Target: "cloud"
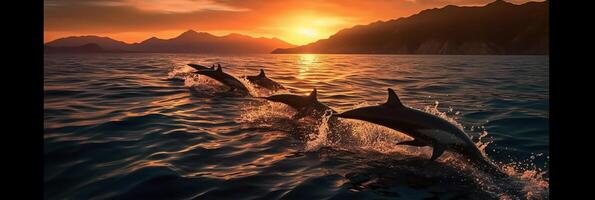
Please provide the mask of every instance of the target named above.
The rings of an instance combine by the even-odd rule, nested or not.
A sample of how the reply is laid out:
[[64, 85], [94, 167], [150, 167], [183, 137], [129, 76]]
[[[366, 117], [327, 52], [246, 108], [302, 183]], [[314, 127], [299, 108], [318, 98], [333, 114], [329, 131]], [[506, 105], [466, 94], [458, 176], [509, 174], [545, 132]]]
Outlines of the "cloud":
[[108, 7], [129, 7], [144, 11], [162, 13], [185, 13], [208, 10], [219, 11], [224, 11], [239, 12], [248, 11], [248, 9], [230, 6], [224, 3], [211, 0], [134, 0], [99, 0], [93, 1], [53, 0], [47, 0], [43, 3], [45, 7], [87, 6]]
[[237, 12], [248, 11], [249, 9], [233, 7], [222, 3], [209, 0], [170, 0], [166, 1], [154, 0], [126, 0], [122, 2], [117, 4], [117, 6], [130, 6], [142, 10], [154, 12], [171, 13], [186, 13], [206, 10], [221, 11], [226, 11]]

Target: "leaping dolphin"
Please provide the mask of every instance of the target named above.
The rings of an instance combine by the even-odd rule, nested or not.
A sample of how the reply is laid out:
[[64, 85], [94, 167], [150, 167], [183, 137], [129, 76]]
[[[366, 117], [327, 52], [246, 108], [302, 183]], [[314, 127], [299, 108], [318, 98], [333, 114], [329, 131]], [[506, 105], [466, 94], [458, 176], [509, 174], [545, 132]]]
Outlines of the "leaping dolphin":
[[258, 75], [254, 76], [246, 76], [246, 79], [252, 83], [260, 87], [262, 87], [270, 90], [277, 91], [275, 90], [285, 89], [282, 85], [267, 77], [263, 69], [260, 69], [260, 73]]
[[199, 64], [195, 64], [191, 63], [190, 64], [186, 64], [189, 66], [195, 69], [200, 71], [201, 70], [215, 70], [215, 66], [214, 65], [211, 67], [210, 68]]
[[243, 83], [233, 76], [223, 72], [220, 64], [218, 64], [217, 63], [218, 67], [216, 70], [200, 70], [196, 72], [195, 73], [207, 76], [214, 79], [227, 86], [230, 87], [230, 91], [237, 91], [245, 95], [249, 94], [249, 90], [245, 87]]
[[323, 116], [327, 110], [333, 113], [337, 113], [333, 109], [322, 103], [317, 100], [317, 91], [315, 88], [308, 96], [304, 96], [289, 94], [284, 94], [274, 95], [267, 97], [263, 98], [272, 101], [282, 103], [287, 105], [298, 111], [296, 115], [292, 118], [297, 119], [308, 116], [319, 118]]
[[334, 116], [345, 118], [362, 120], [384, 126], [398, 131], [408, 135], [414, 138], [415, 140], [400, 142], [396, 145], [408, 145], [421, 147], [430, 145], [433, 149], [431, 160], [437, 159], [446, 149], [461, 154], [466, 158], [475, 166], [485, 171], [500, 177], [507, 176], [500, 169], [481, 153], [481, 152], [467, 135], [459, 128], [446, 120], [431, 114], [404, 106], [399, 99], [396, 93], [389, 87], [387, 102], [376, 106], [368, 106], [355, 109], [340, 113]]

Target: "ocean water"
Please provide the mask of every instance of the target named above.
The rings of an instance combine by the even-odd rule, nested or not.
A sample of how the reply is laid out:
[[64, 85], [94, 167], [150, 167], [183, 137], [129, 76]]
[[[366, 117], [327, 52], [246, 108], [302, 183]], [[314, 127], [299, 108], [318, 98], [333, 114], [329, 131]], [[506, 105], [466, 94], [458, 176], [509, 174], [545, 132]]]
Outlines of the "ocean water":
[[[545, 56], [448, 56], [426, 55], [248, 55], [138, 54], [45, 54], [44, 62], [44, 196], [48, 199], [547, 199], [549, 195], [549, 58]], [[295, 111], [286, 106], [257, 98], [227, 95], [225, 87], [208, 78], [193, 74], [187, 63], [222, 64], [224, 71], [236, 76], [257, 75], [260, 68], [266, 69], [267, 76], [286, 86], [287, 90], [276, 92], [307, 95], [314, 87], [318, 90], [318, 100], [340, 112], [366, 105], [382, 103], [387, 99], [387, 88], [394, 88], [404, 104], [441, 116], [461, 126], [485, 153], [511, 176], [508, 180], [497, 179], [473, 168], [457, 155], [447, 152], [436, 161], [430, 161], [431, 148], [399, 146], [395, 143], [411, 139], [396, 131], [361, 121], [340, 119], [342, 125], [350, 128], [340, 133], [340, 140], [331, 140], [327, 116], [320, 119], [290, 120]], [[252, 96], [266, 96], [274, 93], [250, 87]]]

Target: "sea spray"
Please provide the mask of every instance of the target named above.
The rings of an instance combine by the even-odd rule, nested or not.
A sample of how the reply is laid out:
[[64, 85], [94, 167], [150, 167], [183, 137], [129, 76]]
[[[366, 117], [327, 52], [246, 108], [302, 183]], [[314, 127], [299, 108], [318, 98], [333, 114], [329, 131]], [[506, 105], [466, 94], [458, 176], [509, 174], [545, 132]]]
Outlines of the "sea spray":
[[[370, 151], [398, 157], [430, 157], [432, 151], [431, 147], [416, 147], [404, 145], [395, 145], [399, 142], [411, 140], [412, 138], [395, 130], [363, 121], [348, 119], [340, 119], [330, 123], [333, 119], [332, 113], [328, 112], [317, 120], [302, 119], [297, 121], [313, 128], [307, 129], [303, 150], [308, 152], [317, 151], [324, 147], [347, 150], [354, 152]], [[506, 164], [499, 164], [506, 173], [511, 176], [511, 179], [503, 180], [492, 177], [469, 164], [462, 156], [455, 153], [447, 152], [436, 161], [456, 168], [462, 173], [472, 175], [474, 181], [483, 191], [487, 192], [500, 199], [536, 199], [548, 197], [549, 180], [543, 176], [547, 173], [535, 168], [520, 167], [524, 163], [532, 163], [532, 161], [524, 161]], [[294, 112], [285, 105], [271, 102], [259, 105], [250, 112], [243, 115], [244, 119], [248, 121], [266, 121], [271, 118], [289, 118]], [[436, 115], [454, 124], [460, 128], [464, 127], [455, 119], [459, 112], [449, 107], [449, 112], [454, 116], [449, 116], [446, 112], [442, 112], [438, 109], [439, 101], [433, 105], [424, 107], [423, 111]], [[473, 127], [480, 131], [476, 136], [475, 144], [482, 153], [486, 156], [486, 149], [493, 141], [489, 139], [489, 133], [483, 126]], [[363, 102], [353, 107], [358, 107], [371, 105], [367, 102]], [[273, 123], [284, 123], [268, 120], [270, 126], [281, 126]], [[334, 137], [339, 139], [330, 139]]]
[[168, 79], [175, 80], [180, 80], [184, 81], [184, 87], [193, 88], [204, 86], [217, 86], [218, 84], [217, 82], [211, 79], [207, 78], [202, 78], [204, 77], [194, 73], [192, 72], [197, 71], [192, 68], [188, 67], [184, 65], [185, 66], [175, 66], [171, 68], [170, 69], [168, 73]]
[[185, 66], [172, 66], [168, 72], [168, 79], [175, 80], [185, 80], [188, 78], [194, 78], [196, 74], [192, 73], [195, 70], [189, 67]]
[[[186, 87], [195, 89], [197, 92], [202, 93], [212, 94], [218, 92], [227, 91], [227, 87], [210, 78], [193, 73], [195, 69], [185, 66], [175, 66], [169, 69], [168, 75], [168, 79], [173, 80], [184, 80], [184, 86]], [[280, 91], [272, 91], [262, 88], [257, 87], [249, 81], [244, 77], [240, 78], [236, 77], [248, 90], [249, 94], [254, 97], [260, 97], [269, 96]]]
[[275, 124], [269, 124], [276, 119], [280, 119], [284, 118], [289, 120], [295, 112], [289, 107], [283, 104], [279, 103], [261, 100], [262, 101], [255, 101], [244, 104], [241, 108], [241, 113], [238, 122], [243, 123], [248, 123], [258, 125], [271, 126]]
[[[477, 183], [481, 185], [485, 191], [490, 191], [497, 194], [500, 199], [513, 199], [508, 193], [518, 191], [520, 187], [523, 193], [512, 196], [517, 197], [520, 195], [527, 199], [538, 199], [547, 198], [549, 195], [549, 180], [545, 176], [546, 172], [543, 171], [535, 166], [533, 160], [536, 156], [532, 156], [529, 160], [513, 162], [506, 164], [499, 163], [501, 169], [512, 178], [506, 182], [498, 182], [497, 180], [493, 180], [488, 176], [477, 170], [469, 167], [465, 164], [458, 164], [457, 167], [463, 167], [467, 170], [472, 171], [475, 175]], [[471, 132], [477, 129], [481, 130], [477, 136], [475, 144], [483, 155], [489, 158], [486, 149], [493, 142], [484, 126], [471, 126]], [[449, 116], [444, 112], [439, 111], [438, 108], [439, 103], [437, 100], [433, 106], [428, 106], [424, 107], [424, 111], [438, 116], [463, 129], [463, 127], [457, 120], [456, 116], [460, 114], [460, 112], [455, 112], [455, 116]], [[449, 156], [449, 163], [458, 163], [456, 162], [452, 162], [455, 157]], [[522, 167], [527, 163], [531, 163], [531, 167]], [[453, 112], [453, 108], [449, 108], [449, 112]], [[468, 136], [473, 138], [473, 134]]]
[[274, 91], [270, 91], [270, 90], [258, 87], [250, 82], [246, 77], [240, 77], [242, 78], [237, 78], [248, 90], [249, 94], [253, 97], [266, 97], [271, 95], [275, 93]]
[[176, 66], [172, 67], [168, 73], [168, 79], [173, 80], [180, 80], [184, 81], [184, 87], [190, 88], [201, 95], [212, 96], [217, 90], [222, 89], [223, 86], [212, 79], [206, 78], [197, 74], [193, 73], [195, 70], [192, 68], [185, 66]]
[[313, 132], [309, 135], [308, 140], [309, 141], [306, 141], [305, 151], [315, 151], [319, 149], [324, 146], [327, 146], [328, 140], [328, 135], [330, 131], [329, 126], [329, 121], [332, 116], [332, 111], [328, 110], [326, 110], [324, 115], [321, 118], [318, 126], [318, 130], [317, 132]]
[[[441, 118], [447, 121], [456, 126], [462, 130], [464, 129], [464, 126], [457, 121], [456, 116], [449, 117], [446, 112], [442, 112], [438, 109], [439, 105], [439, 101], [435, 101], [433, 106], [431, 106], [429, 105], [424, 107], [422, 111], [432, 114]], [[449, 112], [453, 112], [455, 110], [452, 108], [453, 107], [449, 108]]]

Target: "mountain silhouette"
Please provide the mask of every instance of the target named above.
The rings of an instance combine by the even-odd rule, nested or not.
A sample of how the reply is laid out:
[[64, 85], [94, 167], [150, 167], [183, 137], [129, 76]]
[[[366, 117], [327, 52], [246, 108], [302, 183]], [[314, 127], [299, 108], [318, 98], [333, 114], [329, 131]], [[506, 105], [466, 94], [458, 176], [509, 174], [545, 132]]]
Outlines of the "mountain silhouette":
[[266, 38], [255, 38], [248, 36], [237, 34], [231, 34], [224, 36], [215, 36], [208, 33], [200, 32], [189, 30], [174, 38], [170, 39], [159, 39], [154, 37], [137, 44], [132, 44], [130, 50], [148, 52], [171, 53], [268, 53], [277, 48], [283, 48], [294, 47], [296, 46], [280, 40], [275, 38], [270, 39]]
[[79, 46], [59, 47], [54, 47], [45, 45], [44, 48], [44, 53], [102, 53], [106, 51], [98, 45], [94, 43], [90, 43], [83, 45]]
[[106, 51], [114, 52], [118, 51], [137, 52], [166, 53], [268, 53], [277, 48], [290, 48], [296, 46], [275, 38], [256, 38], [239, 34], [231, 34], [224, 36], [215, 36], [208, 33], [189, 30], [174, 38], [168, 39], [161, 39], [152, 37], [139, 43], [130, 44], [112, 39], [107, 37], [91, 36], [79, 36], [62, 38], [49, 42], [45, 44], [46, 48], [71, 47], [78, 47], [88, 44], [95, 44]]
[[45, 46], [50, 47], [79, 47], [88, 44], [93, 44], [97, 45], [103, 49], [112, 50], [123, 50], [128, 48], [129, 44], [109, 38], [110, 37], [102, 37], [89, 35], [87, 36], [74, 36], [57, 39], [53, 41], [46, 43]]
[[530, 2], [518, 5], [499, 0], [481, 7], [462, 7], [449, 5], [442, 8], [425, 10], [406, 18], [401, 18], [384, 22], [380, 21], [366, 25], [359, 25], [348, 29], [344, 29], [326, 39], [294, 48], [282, 48], [276, 49], [271, 53], [340, 53], [347, 54], [351, 53], [374, 54], [549, 54], [549, 15], [549, 2]]

